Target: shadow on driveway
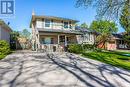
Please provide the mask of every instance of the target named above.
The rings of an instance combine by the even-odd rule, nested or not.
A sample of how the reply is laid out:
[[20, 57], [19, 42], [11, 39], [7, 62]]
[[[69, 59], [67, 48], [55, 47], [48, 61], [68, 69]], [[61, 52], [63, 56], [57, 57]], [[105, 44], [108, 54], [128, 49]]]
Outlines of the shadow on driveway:
[[1, 60], [0, 61], [0, 87], [130, 87], [130, 72], [125, 70], [108, 65], [94, 60], [88, 59], [83, 58], [74, 54], [66, 53], [45, 53], [27, 52], [16, 52], [6, 57], [5, 59]]

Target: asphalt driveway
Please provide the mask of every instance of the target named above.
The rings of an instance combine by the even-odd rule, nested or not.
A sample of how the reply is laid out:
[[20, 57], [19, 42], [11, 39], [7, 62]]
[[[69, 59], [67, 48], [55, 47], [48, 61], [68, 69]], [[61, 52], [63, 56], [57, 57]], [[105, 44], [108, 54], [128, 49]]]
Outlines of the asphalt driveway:
[[130, 87], [130, 71], [128, 71], [118, 68], [112, 66], [93, 60], [85, 58], [83, 58], [80, 56], [68, 53], [40, 53], [25, 51], [20, 51], [18, 52], [17, 52], [7, 56], [5, 59], [1, 60], [0, 61], [0, 87]]

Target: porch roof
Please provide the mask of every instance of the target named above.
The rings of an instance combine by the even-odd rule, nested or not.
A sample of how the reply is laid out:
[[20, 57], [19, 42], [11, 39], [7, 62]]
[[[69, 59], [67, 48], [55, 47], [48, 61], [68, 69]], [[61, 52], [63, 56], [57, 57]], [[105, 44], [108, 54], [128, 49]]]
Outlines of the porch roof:
[[69, 30], [57, 29], [48, 29], [38, 28], [39, 33], [40, 32], [51, 33], [58, 33], [65, 34], [69, 34], [82, 35], [83, 33], [77, 30]]

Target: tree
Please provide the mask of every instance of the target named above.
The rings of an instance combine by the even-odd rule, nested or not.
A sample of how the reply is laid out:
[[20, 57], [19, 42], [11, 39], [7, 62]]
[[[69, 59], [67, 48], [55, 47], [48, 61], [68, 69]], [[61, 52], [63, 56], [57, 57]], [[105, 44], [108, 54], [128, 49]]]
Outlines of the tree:
[[27, 29], [23, 29], [23, 31], [21, 33], [21, 37], [25, 37], [25, 38], [29, 39], [31, 34]]
[[123, 9], [122, 12], [122, 13], [120, 17], [120, 23], [121, 25], [129, 35], [130, 33], [130, 13], [129, 6], [126, 4]]
[[88, 26], [85, 22], [81, 24], [80, 27], [82, 28], [86, 28], [87, 30]]
[[10, 45], [11, 49], [16, 49], [16, 47], [17, 39], [20, 35], [18, 31], [14, 31], [10, 33], [10, 37], [11, 35], [10, 40]]
[[123, 37], [124, 41], [129, 45], [130, 45], [130, 12], [129, 7], [126, 3], [122, 11], [122, 13], [120, 17], [120, 22], [121, 26], [125, 29], [126, 32]]
[[93, 21], [90, 26], [90, 29], [95, 31], [99, 33], [99, 34], [96, 39], [96, 43], [94, 44], [98, 45], [102, 43], [103, 43], [104, 46], [105, 42], [109, 40], [109, 38], [112, 34], [117, 32], [118, 30], [118, 29], [115, 23], [113, 22], [112, 22], [105, 20], [99, 20], [97, 21]]
[[94, 7], [96, 9], [97, 13], [96, 18], [97, 16], [97, 19], [105, 18], [110, 19], [116, 19], [120, 17], [122, 9], [126, 2], [130, 7], [130, 0], [77, 0], [76, 3], [76, 7], [83, 7], [87, 8], [90, 7]]

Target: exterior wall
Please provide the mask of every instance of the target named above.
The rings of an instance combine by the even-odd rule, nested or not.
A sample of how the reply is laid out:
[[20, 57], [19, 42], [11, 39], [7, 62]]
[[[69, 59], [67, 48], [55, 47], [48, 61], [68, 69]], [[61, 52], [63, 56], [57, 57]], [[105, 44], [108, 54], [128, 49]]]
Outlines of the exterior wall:
[[107, 44], [107, 50], [116, 50], [117, 48], [117, 46], [116, 41], [109, 41]]
[[32, 26], [32, 34], [31, 32], [32, 38], [32, 50], [36, 50], [36, 30], [33, 22], [31, 26]]
[[[54, 39], [54, 44], [58, 44], [58, 35], [45, 35], [40, 35], [40, 44], [42, 44], [42, 38], [44, 38], [49, 37]], [[65, 35], [67, 39], [67, 36], [70, 42], [66, 42], [69, 44], [73, 43], [77, 43], [77, 40], [76, 35]], [[61, 35], [59, 35], [59, 36], [63, 36]]]
[[86, 43], [87, 44], [94, 44], [94, 34], [87, 32], [86, 33], [86, 34], [82, 36], [83, 35], [77, 35], [78, 44]]
[[58, 36], [50, 35], [44, 35], [40, 36], [40, 44], [42, 44], [42, 38], [44, 38], [49, 37], [54, 39], [54, 44], [58, 44]]
[[[51, 19], [51, 24], [50, 22], [51, 26], [47, 28], [46, 26], [45, 28], [45, 18], [44, 20], [40, 19], [37, 19], [36, 22], [36, 27], [39, 28], [52, 29], [66, 29], [64, 30], [70, 29], [70, 26], [72, 26], [72, 29], [70, 30], [75, 30], [75, 23], [71, 22], [70, 24], [70, 21], [66, 21], [62, 20], [64, 21], [58, 20], [53, 20], [53, 23]], [[68, 22], [68, 28], [64, 28], [64, 22]]]
[[6, 40], [9, 44], [10, 42], [10, 31], [4, 27], [0, 26], [0, 40]]
[[107, 43], [100, 43], [100, 45], [99, 43], [97, 47], [103, 49], [107, 49]]
[[52, 29], [63, 29], [63, 26], [62, 28], [63, 24], [62, 21], [56, 20], [54, 20], [52, 24]]
[[75, 36], [71, 36], [70, 39], [71, 42], [69, 43], [77, 43], [77, 39], [76, 34]]
[[100, 48], [108, 50], [116, 50], [117, 48], [116, 40], [111, 40], [113, 41], [107, 41], [109, 42], [102, 43], [98, 45], [98, 48]]

